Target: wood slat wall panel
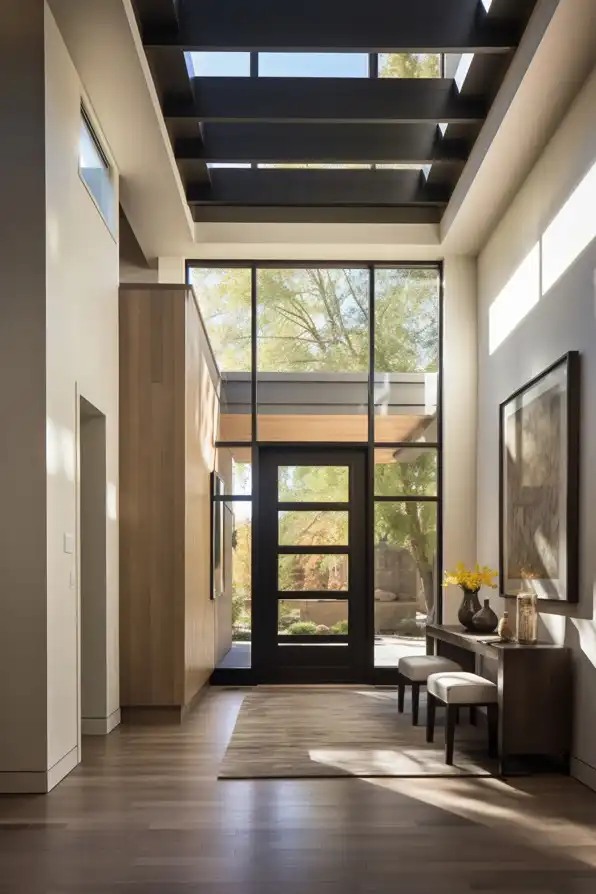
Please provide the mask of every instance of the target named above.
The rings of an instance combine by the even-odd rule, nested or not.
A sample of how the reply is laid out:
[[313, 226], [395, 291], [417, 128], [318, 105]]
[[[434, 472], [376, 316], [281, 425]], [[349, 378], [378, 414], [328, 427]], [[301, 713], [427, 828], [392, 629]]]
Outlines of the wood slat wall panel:
[[191, 293], [183, 286], [149, 286], [122, 287], [120, 301], [120, 588], [121, 702], [123, 707], [182, 708], [205, 682], [213, 666], [213, 610], [209, 596], [209, 474], [214, 460], [204, 446], [213, 442], [215, 393], [200, 350], [198, 324]]
[[210, 597], [210, 533], [211, 519], [210, 474], [215, 464], [214, 447], [217, 406], [216, 390], [210, 376], [206, 360], [206, 345], [193, 293], [189, 291], [186, 295], [185, 417], [186, 421], [186, 539], [185, 562], [185, 666], [184, 699], [187, 704], [207, 681], [214, 666], [215, 656], [215, 604]]

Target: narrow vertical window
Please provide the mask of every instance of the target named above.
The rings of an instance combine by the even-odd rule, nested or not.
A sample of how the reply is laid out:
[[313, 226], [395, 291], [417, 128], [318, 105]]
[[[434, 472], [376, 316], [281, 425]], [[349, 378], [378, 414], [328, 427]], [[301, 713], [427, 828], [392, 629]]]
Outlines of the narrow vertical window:
[[111, 231], [115, 228], [115, 193], [113, 171], [111, 166], [90, 121], [85, 109], [81, 106], [81, 116], [79, 142], [79, 172], [82, 179], [95, 202], [97, 207]]

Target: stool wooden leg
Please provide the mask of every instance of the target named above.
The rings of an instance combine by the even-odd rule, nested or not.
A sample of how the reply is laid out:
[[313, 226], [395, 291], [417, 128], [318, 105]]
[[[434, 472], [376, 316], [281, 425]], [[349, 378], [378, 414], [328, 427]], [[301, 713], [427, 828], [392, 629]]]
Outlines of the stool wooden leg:
[[448, 766], [453, 764], [454, 743], [456, 722], [456, 716], [457, 710], [456, 706], [448, 705], [446, 711], [445, 734], [445, 761]]
[[498, 755], [498, 705], [493, 703], [487, 706], [488, 733], [489, 737], [489, 756], [495, 759]]
[[477, 725], [477, 718], [476, 709], [474, 706], [470, 706], [469, 711], [469, 717], [470, 723], [473, 727]]
[[418, 726], [419, 710], [419, 705], [420, 683], [414, 682], [412, 684], [412, 721], [414, 726]]
[[427, 711], [426, 734], [426, 741], [431, 744], [434, 740], [434, 731], [436, 707], [436, 701], [434, 696], [427, 692]]
[[398, 674], [398, 713], [404, 713], [405, 687], [405, 678], [400, 674]]

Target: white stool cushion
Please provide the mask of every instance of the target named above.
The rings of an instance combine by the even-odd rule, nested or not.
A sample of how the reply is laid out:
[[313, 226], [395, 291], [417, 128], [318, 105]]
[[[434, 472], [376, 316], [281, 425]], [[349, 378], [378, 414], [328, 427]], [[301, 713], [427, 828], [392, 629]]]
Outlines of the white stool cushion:
[[474, 704], [482, 705], [497, 702], [497, 686], [492, 682], [476, 674], [460, 671], [459, 672], [437, 673], [431, 674], [427, 681], [427, 688], [429, 693], [448, 705], [459, 704], [469, 705]]
[[438, 656], [427, 655], [423, 656], [412, 656], [400, 658], [398, 664], [398, 672], [412, 682], [426, 682], [429, 675], [440, 672], [457, 671], [461, 671], [461, 666], [454, 661]]

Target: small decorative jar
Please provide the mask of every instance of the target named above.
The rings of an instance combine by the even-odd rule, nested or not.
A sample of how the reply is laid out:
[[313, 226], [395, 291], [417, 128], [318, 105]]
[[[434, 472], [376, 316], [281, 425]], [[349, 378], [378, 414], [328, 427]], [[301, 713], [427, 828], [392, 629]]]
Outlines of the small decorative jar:
[[479, 610], [473, 617], [472, 625], [475, 632], [486, 634], [495, 632], [498, 622], [498, 617], [491, 608], [490, 605], [489, 599], [484, 599], [484, 607]]
[[525, 644], [529, 645], [536, 644], [537, 640], [538, 624], [537, 598], [535, 594], [530, 592], [523, 592], [518, 594], [517, 599], [517, 639], [520, 644]]

